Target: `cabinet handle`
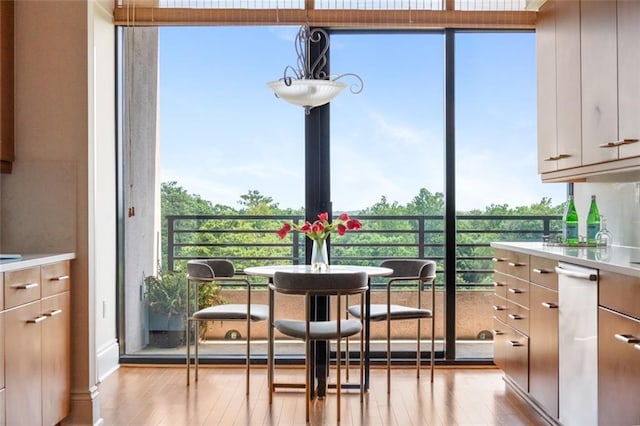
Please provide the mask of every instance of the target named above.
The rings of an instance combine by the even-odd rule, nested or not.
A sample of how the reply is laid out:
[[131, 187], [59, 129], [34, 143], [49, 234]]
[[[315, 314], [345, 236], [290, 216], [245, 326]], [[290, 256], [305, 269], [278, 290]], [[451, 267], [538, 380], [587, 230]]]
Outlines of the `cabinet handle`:
[[494, 287], [503, 287], [507, 284], [506, 283], [495, 281], [494, 282]]
[[614, 336], [616, 339], [629, 344], [636, 344], [640, 343], [640, 339], [632, 335], [626, 334], [615, 334]]
[[27, 320], [26, 322], [30, 324], [34, 324], [39, 323], [47, 319], [47, 316], [43, 315], [41, 315], [37, 317], [36, 318]]
[[598, 277], [597, 273], [584, 273], [568, 270], [560, 267], [556, 267], [555, 270], [557, 274], [564, 275], [569, 277], [591, 281], [597, 281]]
[[36, 288], [39, 286], [39, 283], [35, 282], [31, 283], [29, 283], [19, 284], [11, 287], [17, 290], [24, 290]]
[[526, 264], [525, 263], [517, 262], [509, 262], [508, 265], [512, 267], [519, 267], [526, 266]]
[[520, 289], [516, 288], [510, 288], [507, 290], [511, 293], [516, 294], [520, 294], [524, 292]]
[[640, 344], [635, 344], [634, 346], [634, 350], [635, 349], [640, 351]]
[[61, 275], [63, 276], [53, 277], [49, 279], [52, 281], [62, 281], [67, 280], [69, 279], [69, 275]]
[[560, 155], [551, 156], [546, 158], [545, 157], [543, 161], [554, 161], [570, 157], [570, 155], [566, 154], [558, 154]]
[[553, 309], [557, 309], [558, 307], [559, 306], [555, 303], [551, 302], [542, 302], [541, 305], [546, 308]]
[[512, 340], [509, 340], [508, 342], [510, 346], [514, 347], [518, 347], [523, 346], [520, 342]]
[[535, 268], [531, 270], [533, 271], [532, 272], [539, 274], [548, 274], [553, 273], [553, 271], [546, 269], [539, 268]]
[[62, 310], [61, 309], [58, 309], [42, 314], [48, 317], [50, 317], [61, 314], [62, 312]]
[[493, 256], [492, 261], [497, 262], [505, 262], [509, 259], [505, 258], [502, 258], [494, 257]]
[[617, 147], [623, 145], [630, 144], [638, 142], [638, 139], [632, 138], [626, 138], [621, 140], [609, 142], [599, 145], [600, 148], [608, 148]]
[[520, 320], [524, 318], [517, 314], [508, 314], [508, 317], [514, 320]]
[[496, 329], [494, 329], [492, 330], [494, 335], [503, 335], [504, 333], [503, 331]]
[[500, 311], [505, 310], [505, 307], [498, 305], [493, 305], [493, 309], [497, 311]]

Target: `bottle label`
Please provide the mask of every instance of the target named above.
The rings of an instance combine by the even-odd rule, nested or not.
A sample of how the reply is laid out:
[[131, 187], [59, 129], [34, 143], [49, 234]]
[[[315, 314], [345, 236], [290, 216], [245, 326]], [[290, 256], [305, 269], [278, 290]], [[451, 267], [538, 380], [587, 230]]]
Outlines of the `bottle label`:
[[565, 226], [565, 242], [568, 243], [574, 243], [572, 244], [578, 243], [578, 225], [573, 223], [566, 223]]
[[595, 238], [597, 233], [600, 229], [600, 224], [598, 223], [588, 223], [587, 226], [587, 242], [591, 243], [595, 242], [596, 238]]

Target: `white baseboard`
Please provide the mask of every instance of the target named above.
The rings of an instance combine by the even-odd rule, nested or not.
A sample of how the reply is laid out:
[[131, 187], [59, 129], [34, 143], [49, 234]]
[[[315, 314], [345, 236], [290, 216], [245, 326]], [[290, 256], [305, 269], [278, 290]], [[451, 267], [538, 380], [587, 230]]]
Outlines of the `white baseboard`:
[[97, 376], [98, 382], [101, 382], [113, 372], [119, 368], [119, 346], [118, 341], [114, 339], [114, 340], [101, 348], [97, 351]]

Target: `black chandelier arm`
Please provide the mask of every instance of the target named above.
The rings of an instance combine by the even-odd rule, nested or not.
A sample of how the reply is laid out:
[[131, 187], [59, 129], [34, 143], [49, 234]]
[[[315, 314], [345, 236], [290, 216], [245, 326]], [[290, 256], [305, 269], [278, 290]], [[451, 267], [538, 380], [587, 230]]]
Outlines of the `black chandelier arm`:
[[[290, 87], [292, 79], [302, 79], [304, 75], [301, 75], [297, 69], [290, 65], [287, 65], [284, 70], [283, 78], [282, 79], [288, 87], [289, 85]], [[294, 75], [293, 76], [289, 75], [289, 71], [290, 72]]]
[[358, 75], [354, 73], [344, 73], [333, 77], [333, 81], [337, 81], [342, 78], [347, 77], [352, 77], [356, 79], [357, 81], [353, 83], [349, 86], [349, 90], [354, 94], [358, 94], [362, 92], [364, 88], [364, 82], [362, 78]]

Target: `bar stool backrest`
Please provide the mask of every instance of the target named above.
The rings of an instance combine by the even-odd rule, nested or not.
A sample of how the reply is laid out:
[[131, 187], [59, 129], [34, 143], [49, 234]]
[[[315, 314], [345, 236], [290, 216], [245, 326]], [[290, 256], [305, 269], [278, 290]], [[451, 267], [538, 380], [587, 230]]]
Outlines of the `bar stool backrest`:
[[231, 277], [235, 276], [235, 268], [232, 262], [224, 259], [206, 259], [202, 260], [192, 260], [187, 262], [187, 272], [190, 279], [198, 280], [201, 279], [207, 280], [207, 279]]
[[284, 293], [295, 294], [301, 294], [314, 293], [328, 295], [354, 293], [361, 292], [367, 289], [368, 277], [366, 272], [342, 273], [299, 273], [278, 271], [274, 273], [273, 286], [275, 291]]

